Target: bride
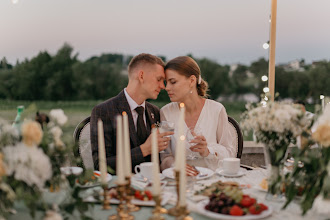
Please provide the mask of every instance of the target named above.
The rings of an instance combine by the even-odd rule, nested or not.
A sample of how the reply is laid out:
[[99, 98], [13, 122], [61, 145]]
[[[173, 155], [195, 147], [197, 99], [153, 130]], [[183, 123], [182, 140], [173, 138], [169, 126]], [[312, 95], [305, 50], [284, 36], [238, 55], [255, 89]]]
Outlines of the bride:
[[[231, 136], [228, 130], [228, 117], [225, 108], [221, 103], [205, 98], [207, 95], [208, 83], [201, 78], [201, 72], [197, 63], [191, 58], [187, 56], [181, 56], [173, 59], [168, 62], [165, 67], [166, 83], [166, 90], [170, 98], [171, 102], [163, 107], [160, 112], [161, 116], [161, 121], [169, 121], [174, 123], [175, 131], [177, 130], [177, 123], [179, 120], [179, 105], [182, 101], [185, 105], [185, 124], [186, 144], [187, 164], [195, 166], [206, 167], [215, 170], [221, 165], [221, 159], [228, 157], [236, 157], [237, 150], [232, 145]], [[176, 131], [171, 137], [170, 147], [167, 148], [165, 152], [161, 154], [161, 168], [162, 170], [172, 166], [174, 162], [175, 152], [175, 146], [177, 142]], [[189, 136], [193, 137], [189, 140]]]

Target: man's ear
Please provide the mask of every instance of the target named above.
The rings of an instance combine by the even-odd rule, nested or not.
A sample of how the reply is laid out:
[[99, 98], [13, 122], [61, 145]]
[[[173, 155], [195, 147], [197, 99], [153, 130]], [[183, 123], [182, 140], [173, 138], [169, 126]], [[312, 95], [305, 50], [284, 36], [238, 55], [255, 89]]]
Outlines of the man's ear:
[[141, 69], [138, 74], [138, 79], [140, 83], [141, 81], [141, 84], [144, 80], [144, 73]]

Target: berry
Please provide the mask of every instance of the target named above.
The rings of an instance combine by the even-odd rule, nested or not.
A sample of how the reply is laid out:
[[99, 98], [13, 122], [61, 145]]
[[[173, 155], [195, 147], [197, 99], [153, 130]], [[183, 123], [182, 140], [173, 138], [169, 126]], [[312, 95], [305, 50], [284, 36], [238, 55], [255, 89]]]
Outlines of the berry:
[[242, 216], [244, 214], [243, 210], [239, 207], [240, 206], [234, 205], [230, 210], [229, 214], [233, 216]]
[[259, 214], [263, 211], [261, 207], [262, 206], [257, 205], [259, 204], [255, 204], [249, 207], [249, 212], [252, 214]]

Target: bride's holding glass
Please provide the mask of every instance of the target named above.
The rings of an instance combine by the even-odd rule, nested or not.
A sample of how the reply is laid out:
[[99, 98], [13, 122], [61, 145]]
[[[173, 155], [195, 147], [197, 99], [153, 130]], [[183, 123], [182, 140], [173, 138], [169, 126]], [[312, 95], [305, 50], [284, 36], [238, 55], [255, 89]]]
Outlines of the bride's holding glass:
[[221, 166], [221, 159], [229, 157], [236, 157], [237, 150], [232, 146], [231, 136], [228, 130], [228, 117], [224, 106], [220, 103], [206, 98], [208, 86], [207, 82], [202, 79], [200, 69], [197, 63], [191, 58], [187, 56], [183, 56], [172, 59], [165, 65], [166, 84], [166, 90], [170, 98], [171, 102], [163, 107], [160, 112], [162, 121], [174, 122], [174, 135], [172, 135], [170, 145], [161, 156], [161, 169], [163, 170], [172, 166], [174, 162], [175, 152], [175, 146], [177, 142], [177, 129], [179, 118], [179, 103], [183, 102], [185, 105], [185, 122], [186, 146], [187, 164], [194, 166], [206, 167], [214, 170]]

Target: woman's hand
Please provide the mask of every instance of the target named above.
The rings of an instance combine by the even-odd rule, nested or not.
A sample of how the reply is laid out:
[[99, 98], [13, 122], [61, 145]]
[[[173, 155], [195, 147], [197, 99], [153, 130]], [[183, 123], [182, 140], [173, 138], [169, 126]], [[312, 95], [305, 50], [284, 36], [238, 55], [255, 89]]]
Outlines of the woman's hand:
[[194, 132], [191, 133], [196, 137], [191, 141], [188, 143], [195, 144], [194, 146], [190, 147], [190, 150], [194, 152], [198, 152], [202, 157], [207, 157], [209, 154], [210, 153], [207, 147], [207, 145], [206, 138], [202, 135], [196, 136]]

